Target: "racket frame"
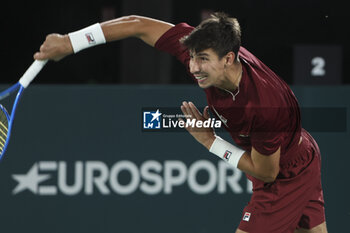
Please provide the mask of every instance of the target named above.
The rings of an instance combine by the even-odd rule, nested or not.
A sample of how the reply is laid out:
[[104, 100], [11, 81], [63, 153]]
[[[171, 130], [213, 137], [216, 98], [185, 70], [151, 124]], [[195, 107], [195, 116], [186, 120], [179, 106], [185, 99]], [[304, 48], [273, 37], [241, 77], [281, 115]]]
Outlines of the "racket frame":
[[24, 90], [33, 80], [36, 76], [41, 70], [44, 67], [48, 60], [35, 60], [32, 64], [26, 71], [17, 83], [0, 93], [0, 100], [1, 100], [7, 97], [12, 93], [18, 90], [11, 112], [10, 117], [5, 107], [2, 107], [8, 120], [8, 122], [7, 137], [5, 142], [4, 147], [0, 155], [0, 161], [1, 161], [7, 148], [11, 134], [11, 132], [16, 111], [17, 106], [20, 99]]
[[9, 115], [5, 107], [3, 105], [2, 109], [6, 116], [8, 120], [8, 124], [7, 135], [3, 150], [2, 151], [0, 157], [0, 161], [1, 161], [6, 150], [8, 145], [11, 134], [11, 132], [13, 124], [13, 120], [15, 116], [17, 106], [23, 92], [24, 88], [20, 83], [17, 83], [15, 84], [6, 90], [1, 93], [0, 94], [0, 100], [7, 97], [8, 96], [12, 93], [18, 90], [11, 112], [11, 114]]

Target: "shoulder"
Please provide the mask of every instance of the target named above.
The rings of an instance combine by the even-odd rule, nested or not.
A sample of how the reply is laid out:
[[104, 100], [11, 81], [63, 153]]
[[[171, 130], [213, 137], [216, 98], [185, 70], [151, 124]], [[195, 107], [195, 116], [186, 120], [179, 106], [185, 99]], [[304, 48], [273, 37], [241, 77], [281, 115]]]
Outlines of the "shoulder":
[[171, 28], [167, 31], [159, 38], [155, 44], [155, 48], [161, 51], [168, 53], [173, 56], [177, 58], [180, 62], [188, 66], [189, 60], [190, 59], [188, 51], [180, 42], [180, 39], [189, 34], [193, 31], [194, 27], [191, 26], [186, 23], [180, 23]]
[[179, 43], [179, 40], [183, 37], [189, 34], [193, 31], [194, 27], [189, 25], [186, 23], [180, 23], [172, 27], [161, 36], [155, 44], [155, 47], [161, 50], [162, 50], [162, 48], [171, 42], [175, 42]]

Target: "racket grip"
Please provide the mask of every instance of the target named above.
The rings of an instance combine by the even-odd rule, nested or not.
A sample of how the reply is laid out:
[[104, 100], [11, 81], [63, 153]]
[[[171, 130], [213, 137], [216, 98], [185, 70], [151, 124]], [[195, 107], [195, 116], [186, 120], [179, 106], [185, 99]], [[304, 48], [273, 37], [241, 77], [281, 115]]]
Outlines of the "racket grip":
[[21, 78], [20, 77], [19, 83], [25, 88], [29, 85], [41, 70], [44, 67], [48, 60], [35, 60], [32, 64], [26, 71]]

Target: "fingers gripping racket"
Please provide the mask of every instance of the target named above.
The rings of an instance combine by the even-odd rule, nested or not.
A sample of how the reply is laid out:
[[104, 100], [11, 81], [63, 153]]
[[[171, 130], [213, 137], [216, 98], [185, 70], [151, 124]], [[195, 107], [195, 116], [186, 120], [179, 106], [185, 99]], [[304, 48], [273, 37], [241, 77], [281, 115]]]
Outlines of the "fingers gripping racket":
[[0, 93], [0, 101], [9, 96], [13, 93], [17, 91], [17, 93], [12, 109], [11, 114], [9, 114], [5, 107], [0, 104], [0, 161], [1, 161], [8, 145], [10, 137], [12, 127], [15, 114], [18, 103], [24, 90], [32, 81], [45, 65], [47, 62], [47, 60], [35, 60], [32, 64], [26, 71], [17, 83]]

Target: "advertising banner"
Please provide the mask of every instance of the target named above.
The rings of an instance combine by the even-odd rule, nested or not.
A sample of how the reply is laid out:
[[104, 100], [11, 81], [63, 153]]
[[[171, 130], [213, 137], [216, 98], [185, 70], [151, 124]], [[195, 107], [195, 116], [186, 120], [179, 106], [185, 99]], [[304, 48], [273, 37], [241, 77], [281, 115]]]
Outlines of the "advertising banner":
[[[166, 233], [185, 233], [234, 232], [242, 218], [246, 219], [251, 216], [243, 216], [242, 210], [249, 200], [252, 190], [252, 185], [241, 171], [228, 165], [222, 160], [211, 154], [184, 129], [177, 120], [182, 117], [180, 108], [182, 101], [192, 101], [202, 111], [206, 104], [204, 92], [194, 86], [57, 86], [33, 85], [25, 93], [18, 108], [9, 148], [0, 164], [0, 232], [82, 232], [86, 233], [107, 232], [134, 233], [139, 232]], [[343, 101], [316, 103], [322, 100], [322, 90], [312, 90], [313, 94], [302, 88], [296, 88], [295, 92], [301, 103], [308, 107], [326, 108], [335, 107], [341, 115], [333, 132], [322, 132], [322, 127], [313, 133], [320, 146], [323, 157], [323, 183], [325, 192], [327, 220], [330, 230], [339, 227], [339, 222], [345, 222], [349, 217], [350, 204], [345, 198], [350, 189], [341, 182], [340, 178], [346, 178], [345, 167], [350, 161], [345, 145], [350, 140], [346, 124], [349, 120], [347, 114], [349, 94], [349, 89], [337, 90], [338, 95], [344, 94]], [[227, 132], [220, 128], [218, 119], [213, 118], [207, 126], [217, 128], [219, 136], [231, 141]], [[339, 215], [338, 201], [344, 208], [343, 215]], [[320, 122], [324, 118], [318, 116]], [[312, 117], [312, 112], [306, 116]], [[315, 103], [315, 97], [319, 98]]]

